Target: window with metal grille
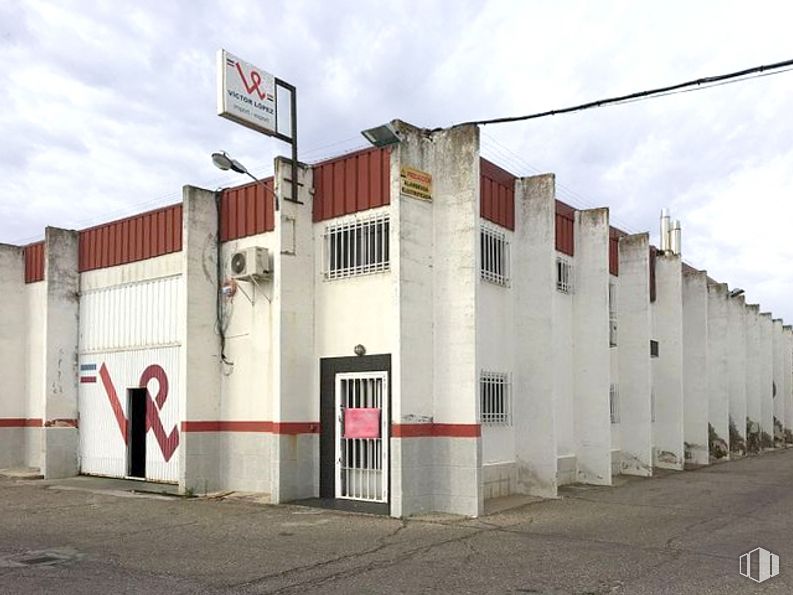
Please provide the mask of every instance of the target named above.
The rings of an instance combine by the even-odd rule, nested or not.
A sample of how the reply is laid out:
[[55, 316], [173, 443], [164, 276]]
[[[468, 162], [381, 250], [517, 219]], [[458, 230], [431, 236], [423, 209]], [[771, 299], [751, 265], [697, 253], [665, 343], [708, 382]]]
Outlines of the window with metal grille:
[[360, 219], [328, 226], [325, 232], [325, 279], [335, 279], [356, 276], [389, 270], [389, 215], [380, 215], [366, 219]]
[[509, 374], [503, 373], [482, 371], [480, 378], [480, 400], [481, 420], [483, 425], [511, 425], [511, 396]]
[[481, 277], [485, 280], [503, 286], [508, 286], [510, 278], [510, 249], [505, 233], [487, 226], [482, 226], [480, 232], [480, 243]]
[[650, 356], [653, 357], [659, 357], [659, 345], [658, 341], [654, 340], [650, 340]]
[[610, 283], [608, 296], [609, 302], [609, 335], [610, 347], [617, 347], [617, 289], [615, 283]]
[[615, 384], [611, 384], [610, 387], [609, 404], [610, 402], [610, 419], [612, 424], [620, 424], [619, 401], [619, 395], [618, 386]]
[[557, 257], [556, 262], [556, 287], [557, 291], [568, 294], [573, 293], [573, 278], [572, 263], [564, 257]]

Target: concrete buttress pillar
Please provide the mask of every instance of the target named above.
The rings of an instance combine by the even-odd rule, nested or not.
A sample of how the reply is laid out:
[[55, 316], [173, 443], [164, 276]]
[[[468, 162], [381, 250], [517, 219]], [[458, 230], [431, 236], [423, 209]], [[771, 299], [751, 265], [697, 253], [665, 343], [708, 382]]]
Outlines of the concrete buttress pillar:
[[515, 357], [514, 394], [515, 456], [517, 475], [517, 489], [519, 493], [555, 498], [557, 491], [557, 450], [554, 419], [553, 352], [549, 347], [553, 344], [552, 308], [555, 284], [555, 177], [551, 174], [523, 178], [517, 181], [515, 198], [516, 222], [513, 289], [519, 314], [515, 318]]
[[620, 418], [622, 446], [621, 473], [628, 475], [652, 476], [651, 372], [649, 347], [651, 326], [649, 283], [649, 235], [644, 233], [620, 237], [619, 244], [620, 294], [618, 319], [619, 323], [618, 337], [619, 345]]
[[48, 227], [45, 233], [45, 272], [46, 296], [44, 336], [44, 394], [41, 471], [45, 478], [68, 477], [79, 474], [78, 392], [77, 377], [77, 357], [79, 326], [79, 301], [80, 279], [78, 267], [78, 232]]
[[[682, 297], [683, 301], [683, 314], [684, 430], [685, 462], [702, 465], [709, 463], [708, 428], [709, 393], [708, 389], [709, 343], [708, 338], [709, 328], [707, 276], [705, 272], [686, 269], [683, 273]], [[726, 428], [726, 398], [725, 401], [724, 419]]]
[[775, 447], [780, 447], [784, 446], [784, 431], [785, 409], [784, 387], [785, 383], [784, 370], [784, 340], [783, 323], [781, 319], [775, 319], [773, 322], [772, 334], [773, 348], [773, 426], [774, 430], [773, 437]]
[[708, 339], [709, 367], [707, 371], [709, 412], [708, 416], [710, 456], [715, 460], [729, 460], [729, 412], [730, 404], [728, 359], [729, 355], [728, 331], [729, 313], [728, 292], [726, 284], [710, 283], [708, 287]]
[[274, 503], [315, 496], [318, 492], [319, 427], [310, 423], [319, 416], [318, 366], [314, 358], [314, 252], [311, 190], [313, 186], [311, 170], [300, 166], [297, 173], [298, 189], [298, 202], [291, 201], [293, 180], [291, 159], [277, 158], [275, 164], [275, 192], [280, 203], [280, 210], [276, 212], [275, 225], [276, 248], [273, 255], [273, 318], [272, 349], [274, 365], [273, 384], [273, 421], [276, 431], [273, 438], [271, 498]]
[[784, 408], [785, 412], [784, 427], [783, 431], [786, 445], [793, 444], [793, 327], [786, 324], [783, 328], [783, 346], [784, 386], [782, 396], [785, 402]]
[[747, 304], [745, 310], [746, 332], [746, 392], [747, 410], [745, 423], [746, 427], [746, 452], [757, 453], [760, 449], [761, 428], [760, 421], [762, 415], [761, 406], [761, 370], [762, 366], [761, 357], [761, 344], [759, 306], [755, 304]]
[[575, 225], [576, 259], [574, 297], [574, 398], [573, 402], [577, 465], [577, 478], [579, 482], [600, 485], [611, 485], [611, 427], [609, 411], [610, 371], [608, 293], [609, 283], [608, 241], [609, 237], [608, 208], [576, 211]]
[[727, 381], [729, 396], [729, 443], [731, 457], [744, 455], [746, 451], [746, 419], [747, 415], [746, 392], [746, 330], [745, 297], [741, 295], [727, 299], [728, 317], [727, 350]]
[[662, 468], [682, 470], [684, 465], [683, 406], [683, 386], [682, 273], [680, 256], [667, 253], [658, 255], [656, 261], [656, 300], [654, 310], [654, 334], [658, 343], [659, 355], [654, 364], [653, 376], [655, 400], [655, 420], [653, 429], [654, 459], [655, 466]]
[[760, 416], [761, 436], [761, 448], [773, 448], [774, 422], [773, 383], [773, 326], [771, 313], [760, 313], [760, 368], [759, 391], [761, 402]]
[[220, 486], [219, 469], [220, 436], [218, 432], [187, 432], [186, 427], [192, 422], [220, 419], [221, 368], [219, 339], [216, 330], [217, 302], [219, 289], [217, 276], [218, 240], [218, 213], [215, 193], [186, 185], [183, 189], [183, 243], [182, 248], [183, 270], [183, 318], [181, 322], [182, 342], [180, 368], [184, 388], [180, 398], [183, 413], [179, 453], [180, 461], [180, 488], [198, 493], [216, 490]]

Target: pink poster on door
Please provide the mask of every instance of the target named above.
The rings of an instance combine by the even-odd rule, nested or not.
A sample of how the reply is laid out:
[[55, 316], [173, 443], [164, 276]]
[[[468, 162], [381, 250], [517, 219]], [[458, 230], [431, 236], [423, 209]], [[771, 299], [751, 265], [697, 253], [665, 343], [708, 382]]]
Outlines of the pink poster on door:
[[368, 439], [375, 439], [380, 437], [380, 418], [381, 410], [378, 408], [346, 408], [344, 411], [344, 433], [343, 437], [349, 439], [357, 438]]

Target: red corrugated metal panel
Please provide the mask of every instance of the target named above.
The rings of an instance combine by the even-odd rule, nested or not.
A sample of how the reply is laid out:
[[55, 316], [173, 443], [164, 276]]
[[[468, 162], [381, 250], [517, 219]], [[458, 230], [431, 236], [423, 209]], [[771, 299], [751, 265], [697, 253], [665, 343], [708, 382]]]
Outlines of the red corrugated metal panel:
[[621, 230], [610, 226], [609, 233], [609, 271], [611, 275], [619, 276], [619, 238], [627, 234]]
[[655, 303], [656, 299], [656, 256], [657, 252], [655, 247], [651, 245], [649, 253], [649, 285], [650, 301]]
[[45, 245], [44, 240], [36, 243], [30, 244], [24, 247], [25, 269], [25, 283], [32, 283], [44, 280], [44, 267]]
[[258, 234], [274, 230], [274, 180], [272, 176], [263, 180], [265, 188], [256, 182], [224, 190], [221, 199], [221, 241], [227, 241]]
[[81, 272], [125, 264], [182, 250], [182, 207], [181, 203], [79, 231], [79, 271]]
[[574, 217], [575, 209], [569, 205], [556, 199], [555, 234], [555, 244], [556, 250], [573, 257], [575, 244], [574, 239]]
[[313, 165], [314, 179], [313, 218], [315, 222], [390, 204], [390, 148], [371, 148]]
[[514, 187], [516, 176], [487, 160], [480, 157], [480, 216], [485, 219], [508, 229], [514, 230]]

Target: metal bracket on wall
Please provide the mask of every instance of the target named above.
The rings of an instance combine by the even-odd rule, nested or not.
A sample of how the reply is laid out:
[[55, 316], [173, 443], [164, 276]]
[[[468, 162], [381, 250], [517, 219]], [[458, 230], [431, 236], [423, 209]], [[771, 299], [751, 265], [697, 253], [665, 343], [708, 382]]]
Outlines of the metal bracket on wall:
[[271, 300], [261, 288], [259, 283], [254, 276], [249, 279], [240, 279], [240, 281], [248, 281], [252, 283], [253, 289], [250, 296], [243, 288], [242, 285], [237, 284], [240, 291], [248, 300], [253, 307], [255, 305], [256, 289], [259, 288], [262, 296], [271, 304]]

